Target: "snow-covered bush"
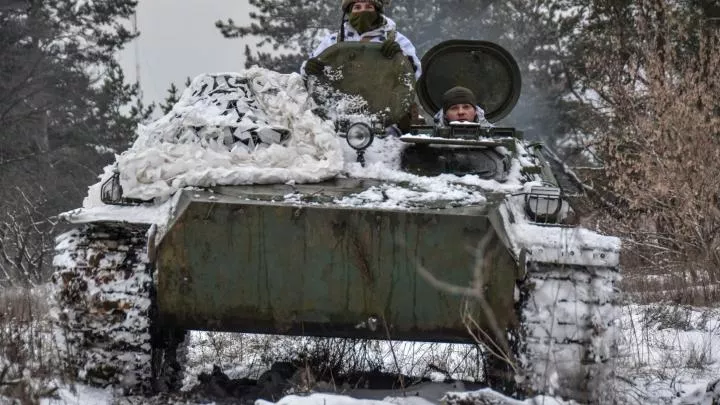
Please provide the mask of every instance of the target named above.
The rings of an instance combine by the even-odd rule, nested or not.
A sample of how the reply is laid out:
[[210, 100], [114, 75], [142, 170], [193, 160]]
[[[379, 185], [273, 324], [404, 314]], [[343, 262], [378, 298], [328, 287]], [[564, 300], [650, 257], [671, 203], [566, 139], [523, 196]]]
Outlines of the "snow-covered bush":
[[40, 398], [52, 395], [56, 389], [54, 381], [63, 377], [57, 354], [50, 338], [47, 317], [48, 308], [45, 299], [46, 291], [42, 288], [34, 289], [19, 288], [0, 290], [0, 404], [39, 404]]

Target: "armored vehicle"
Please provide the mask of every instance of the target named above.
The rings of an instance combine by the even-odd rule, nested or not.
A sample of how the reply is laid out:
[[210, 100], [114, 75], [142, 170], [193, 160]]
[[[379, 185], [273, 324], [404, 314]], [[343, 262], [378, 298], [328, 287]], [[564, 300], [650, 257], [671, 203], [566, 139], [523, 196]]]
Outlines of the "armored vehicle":
[[[188, 330], [203, 330], [400, 340], [479, 343], [487, 347], [487, 380], [493, 386], [526, 394], [549, 392], [584, 401], [597, 401], [611, 370], [619, 248], [619, 240], [570, 224], [572, 211], [540, 148], [523, 140], [522, 133], [514, 128], [463, 123], [437, 125], [429, 119], [440, 109], [442, 92], [458, 84], [474, 90], [489, 122], [496, 122], [510, 113], [520, 94], [520, 73], [514, 58], [502, 48], [489, 42], [456, 40], [440, 43], [423, 56], [423, 77], [415, 84], [411, 65], [401, 54], [386, 60], [373, 43], [338, 43], [319, 56], [328, 66], [323, 77], [308, 79], [321, 115], [333, 121], [338, 135], [356, 151], [357, 160], [369, 167], [314, 184], [255, 184], [181, 189], [173, 196], [169, 215], [163, 223], [136, 214], [139, 208], [153, 204], [124, 197], [117, 173], [101, 187], [106, 209], [79, 209], [63, 216], [78, 227], [59, 237], [55, 262], [59, 324], [81, 378], [95, 383], [163, 387], [178, 385], [178, 350]], [[373, 148], [381, 148], [393, 123], [401, 126], [399, 167], [391, 177], [369, 176]], [[347, 96], [362, 96], [357, 111], [338, 101]], [[425, 111], [424, 124], [412, 106], [417, 98]], [[446, 183], [445, 189], [432, 189], [438, 180]]]

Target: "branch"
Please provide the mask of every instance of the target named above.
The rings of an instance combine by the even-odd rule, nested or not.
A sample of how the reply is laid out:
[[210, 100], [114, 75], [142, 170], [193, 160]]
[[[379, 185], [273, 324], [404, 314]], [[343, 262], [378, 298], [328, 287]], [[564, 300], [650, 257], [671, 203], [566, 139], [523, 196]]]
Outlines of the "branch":
[[[495, 315], [485, 297], [484, 290], [485, 284], [483, 275], [484, 273], [484, 262], [486, 255], [486, 249], [493, 236], [493, 233], [487, 233], [480, 241], [476, 250], [476, 261], [473, 273], [472, 288], [461, 287], [438, 279], [431, 273], [421, 265], [416, 266], [418, 273], [429, 283], [436, 288], [454, 295], [459, 295], [477, 300], [484, 315], [488, 322], [490, 328], [495, 336], [494, 340], [481, 328], [477, 328], [487, 340], [478, 340], [478, 343], [486, 342], [492, 345], [501, 351], [501, 355], [496, 353], [490, 349], [493, 354], [504, 360], [509, 360], [510, 347], [505, 335], [505, 331], [500, 329]], [[471, 315], [467, 313], [463, 321], [469, 330], [471, 327], [470, 323], [474, 326], [478, 325]], [[472, 337], [477, 340], [477, 336], [470, 332]], [[511, 362], [508, 363], [515, 369], [515, 365]]]
[[452, 284], [446, 282], [438, 279], [430, 272], [421, 265], [418, 265], [417, 270], [420, 275], [429, 283], [434, 287], [442, 291], [450, 293], [450, 294], [473, 298], [481, 298], [478, 294], [478, 292], [471, 288], [462, 287]]
[[382, 318], [383, 324], [389, 344], [394, 363], [397, 369], [399, 380], [404, 394], [405, 392], [405, 384], [404, 379], [401, 368], [398, 361], [394, 348], [392, 344], [392, 340], [386, 320], [383, 313]]
[[584, 190], [594, 194], [603, 205], [618, 215], [622, 215], [623, 211], [616, 205], [609, 201], [598, 191], [594, 187], [587, 184], [580, 179], [578, 175], [559, 158], [549, 147], [545, 146], [544, 149], [550, 158], [561, 166], [564, 173], [569, 176], [571, 180]]
[[[37, 58], [32, 65], [32, 67], [27, 71], [27, 75], [14, 86], [7, 91], [8, 98], [25, 85], [33, 76], [40, 63], [44, 56], [40, 53], [40, 57]], [[4, 111], [0, 115], [0, 122], [2, 122], [7, 114], [20, 102], [24, 101], [28, 98], [24, 97], [19, 97], [18, 100], [11, 104], [9, 108]]]
[[583, 190], [592, 191], [596, 191], [593, 187], [583, 182], [575, 172], [571, 168], [567, 166], [563, 160], [559, 158], [555, 152], [545, 145], [543, 149], [544, 149], [551, 159], [559, 165], [562, 169], [563, 173], [569, 176], [573, 182]]

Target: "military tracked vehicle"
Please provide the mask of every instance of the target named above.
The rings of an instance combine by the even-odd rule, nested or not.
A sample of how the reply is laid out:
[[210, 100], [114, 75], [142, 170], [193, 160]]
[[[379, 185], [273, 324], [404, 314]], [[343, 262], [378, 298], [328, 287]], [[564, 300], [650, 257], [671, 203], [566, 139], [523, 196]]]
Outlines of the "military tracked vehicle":
[[[485, 41], [457, 41], [439, 43], [423, 57], [423, 77], [415, 84], [411, 65], [401, 54], [386, 60], [373, 43], [338, 43], [319, 56], [328, 65], [324, 74], [308, 83], [320, 106], [318, 113], [333, 120], [338, 134], [354, 149], [361, 164], [393, 123], [402, 126], [400, 169], [421, 179], [454, 175], [449, 182], [461, 182], [479, 197], [461, 203], [439, 196], [401, 207], [337, 204], [393, 180], [341, 176], [318, 184], [273, 184], [184, 189], [176, 193], [169, 221], [163, 226], [122, 214], [145, 202], [124, 198], [116, 175], [103, 184], [103, 201], [113, 208], [104, 215], [77, 210], [63, 216], [78, 226], [59, 237], [55, 262], [59, 322], [72, 360], [85, 381], [136, 387], [171, 388], [178, 385], [179, 351], [187, 330], [200, 330], [423, 341], [480, 343], [487, 347], [487, 380], [495, 387], [521, 393], [548, 392], [584, 401], [599, 401], [611, 369], [620, 241], [568, 223], [572, 212], [540, 148], [527, 143], [515, 128], [464, 123], [438, 125], [428, 120], [440, 109], [442, 92], [459, 84], [474, 90], [489, 122], [497, 122], [511, 111], [520, 94], [520, 74], [515, 60], [503, 48]], [[362, 111], [338, 111], [337, 95], [362, 96]], [[425, 111], [425, 124], [411, 106], [417, 98]], [[413, 185], [399, 180], [394, 186], [412, 191]]]

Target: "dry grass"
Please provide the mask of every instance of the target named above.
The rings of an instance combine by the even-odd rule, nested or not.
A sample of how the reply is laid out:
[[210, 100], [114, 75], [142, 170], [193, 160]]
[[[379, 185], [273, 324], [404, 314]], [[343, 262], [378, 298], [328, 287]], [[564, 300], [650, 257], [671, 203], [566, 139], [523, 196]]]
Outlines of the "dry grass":
[[718, 302], [720, 280], [720, 103], [717, 96], [720, 92], [720, 32], [688, 14], [676, 4], [658, 0], [640, 0], [634, 9], [635, 25], [632, 30], [622, 29], [605, 33], [615, 56], [609, 57], [608, 49], [588, 50], [583, 66], [587, 73], [583, 85], [600, 94], [601, 113], [605, 127], [594, 146], [603, 168], [585, 177], [596, 194], [591, 196], [605, 212], [585, 219], [586, 223], [601, 223], [604, 231], [624, 237], [623, 267], [626, 275], [625, 289], [644, 301], [670, 301], [700, 305]]
[[191, 349], [187, 358], [185, 386], [189, 388], [197, 383], [195, 376], [202, 372], [209, 372], [214, 365], [218, 366], [232, 378], [258, 378], [275, 363], [281, 363], [300, 369], [312, 370], [313, 375], [318, 381], [335, 382], [340, 378], [370, 372], [392, 375], [405, 375], [419, 378], [426, 377], [433, 373], [441, 373], [451, 378], [477, 381], [483, 378], [482, 365], [477, 348], [471, 345], [445, 344], [374, 340], [283, 336], [213, 332], [193, 332], [190, 339]]
[[683, 305], [652, 304], [648, 305], [629, 305], [623, 308], [622, 315], [618, 325], [623, 332], [620, 337], [620, 355], [617, 362], [616, 379], [613, 389], [617, 389], [626, 404], [667, 403], [674, 400], [678, 403], [707, 403], [702, 401], [690, 402], [676, 399], [689, 394], [683, 390], [686, 386], [714, 380], [718, 374], [718, 357], [717, 348], [720, 324], [720, 312], [716, 309], [701, 309]]

